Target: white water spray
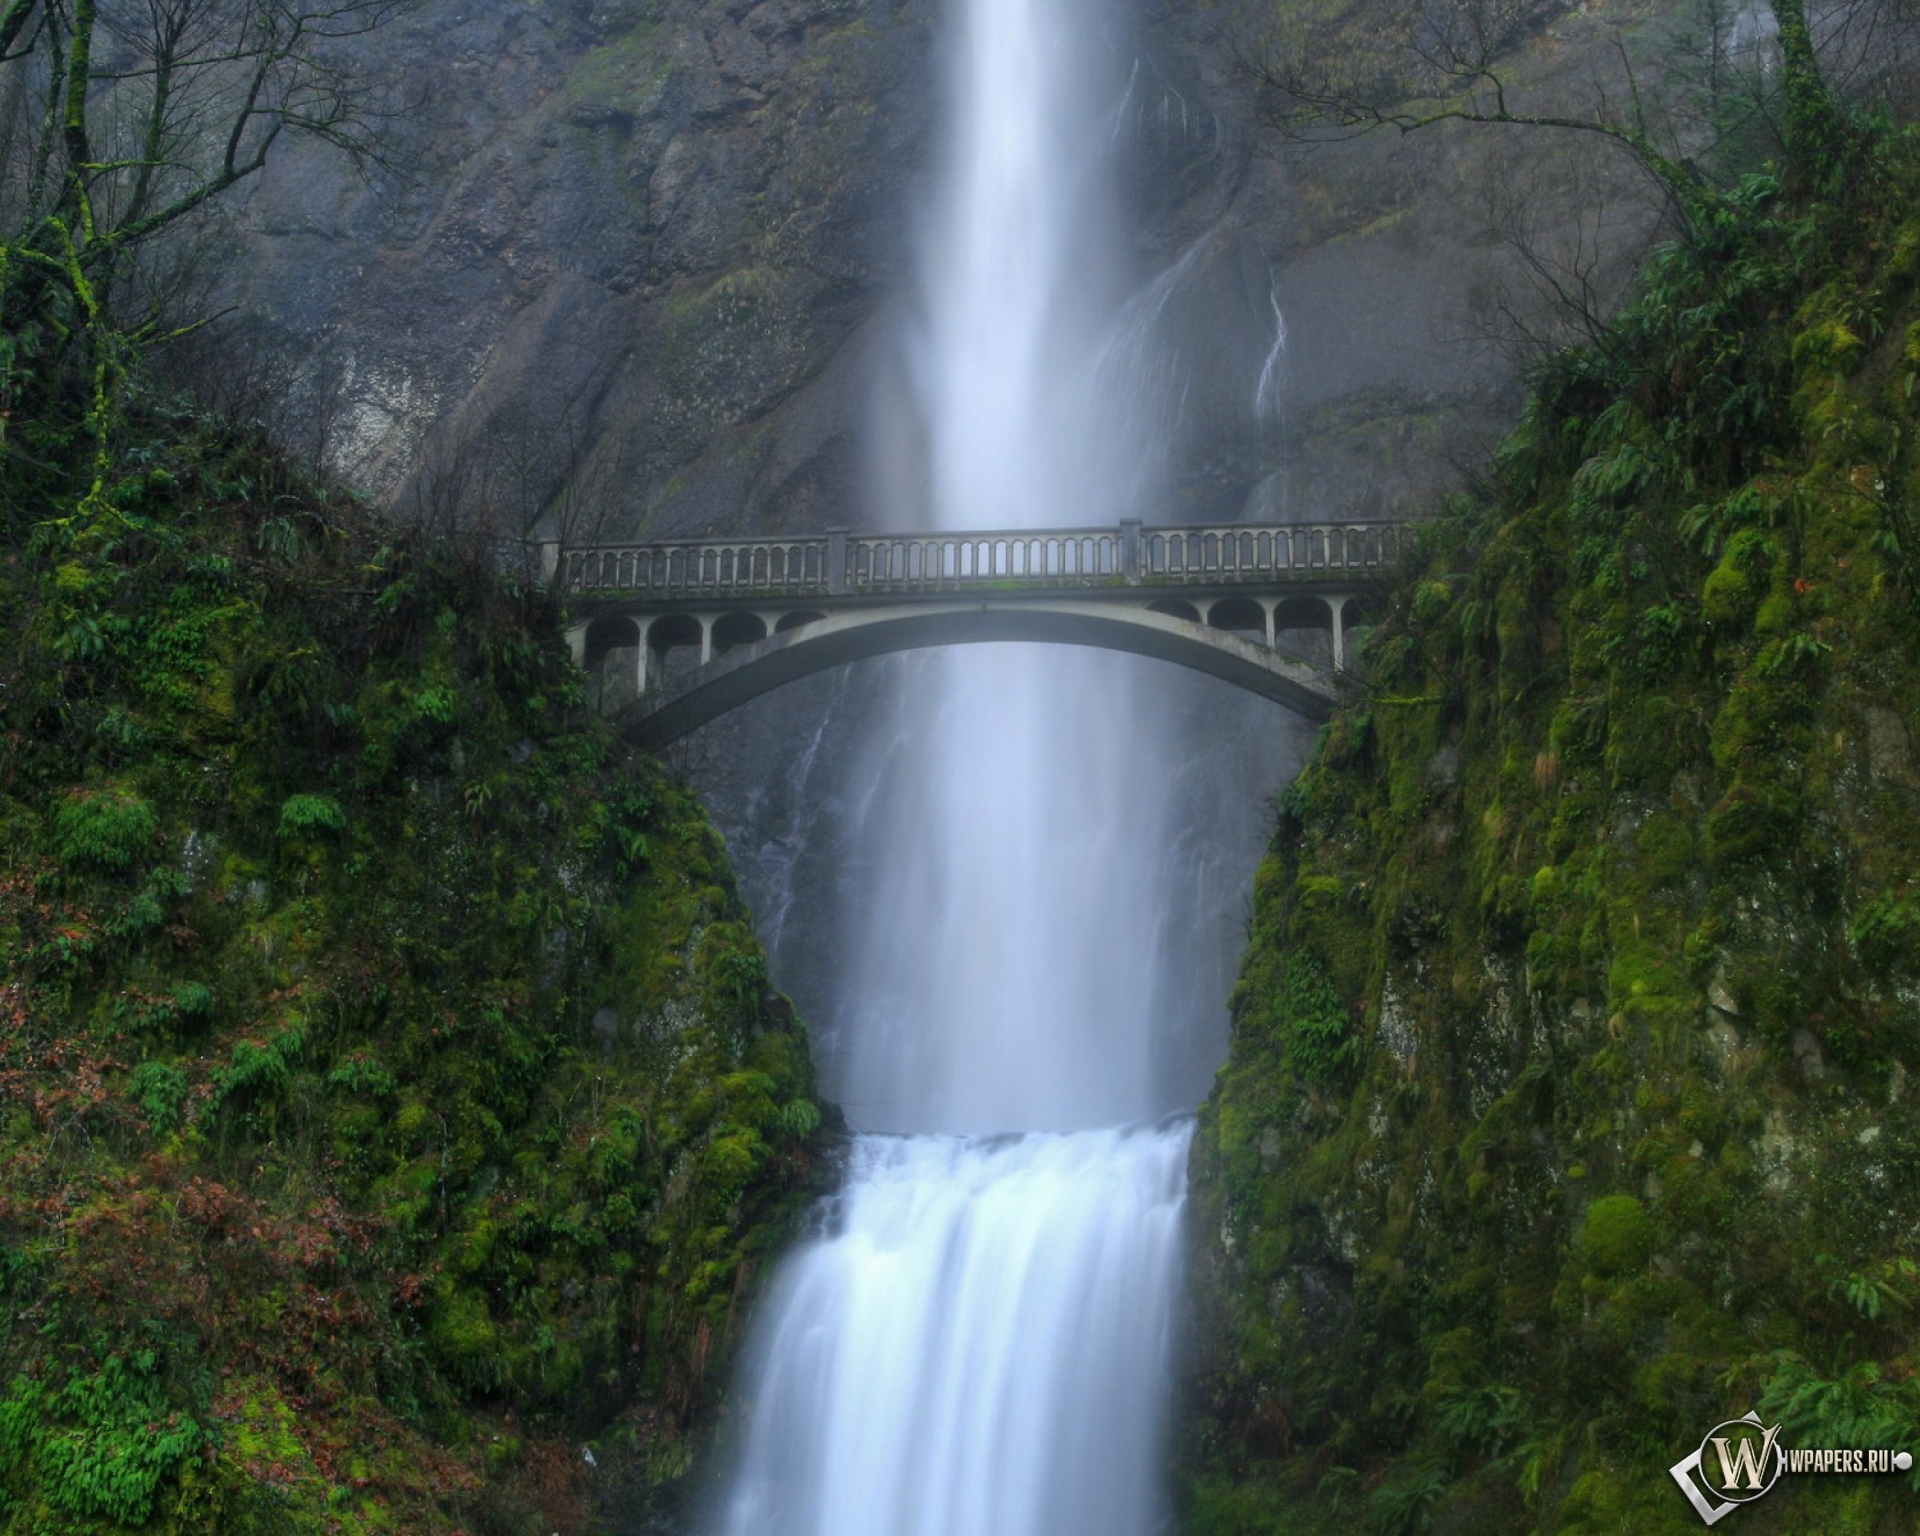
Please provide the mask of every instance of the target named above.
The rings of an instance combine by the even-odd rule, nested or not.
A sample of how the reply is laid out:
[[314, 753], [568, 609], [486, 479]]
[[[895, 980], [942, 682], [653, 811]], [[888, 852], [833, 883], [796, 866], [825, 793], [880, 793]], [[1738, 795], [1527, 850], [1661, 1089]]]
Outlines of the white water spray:
[[[1170, 771], [1137, 666], [1105, 653], [994, 644], [926, 654], [905, 664], [899, 717], [881, 744], [861, 824], [867, 884], [831, 1092], [865, 1135], [826, 1231], [791, 1261], [767, 1303], [741, 1396], [745, 1443], [719, 1524], [723, 1536], [1147, 1536], [1162, 1524], [1160, 1465], [1189, 1125], [1148, 1122], [1171, 1111], [1161, 954]], [[958, 0], [949, 28], [949, 145], [923, 236], [921, 321], [913, 339], [914, 381], [925, 430], [928, 520], [943, 528], [1107, 525], [1140, 512], [1155, 455], [1142, 427], [1153, 406], [1114, 359], [1126, 351], [1110, 122], [1126, 83], [1083, 0]]]

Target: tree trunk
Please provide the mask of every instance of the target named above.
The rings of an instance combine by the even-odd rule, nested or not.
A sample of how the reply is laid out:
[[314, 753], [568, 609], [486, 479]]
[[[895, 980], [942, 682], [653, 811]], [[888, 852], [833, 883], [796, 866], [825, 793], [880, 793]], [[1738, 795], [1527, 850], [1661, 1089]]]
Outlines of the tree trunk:
[[1801, 188], [1821, 185], [1839, 153], [1844, 135], [1840, 115], [1817, 60], [1803, 0], [1769, 0], [1777, 25], [1782, 65], [1782, 79], [1786, 108], [1784, 136], [1790, 182]]

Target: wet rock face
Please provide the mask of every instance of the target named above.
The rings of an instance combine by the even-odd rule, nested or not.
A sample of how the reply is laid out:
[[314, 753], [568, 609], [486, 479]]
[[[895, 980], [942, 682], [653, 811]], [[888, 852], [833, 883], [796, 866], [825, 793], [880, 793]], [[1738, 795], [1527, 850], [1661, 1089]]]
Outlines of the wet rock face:
[[[1643, 177], [1623, 154], [1591, 151], [1573, 135], [1462, 126], [1306, 148], [1284, 145], [1260, 125], [1262, 90], [1240, 61], [1259, 56], [1271, 7], [1231, 1], [1208, 7], [1146, 0], [1131, 107], [1143, 260], [1157, 271], [1187, 261], [1166, 340], [1187, 406], [1174, 428], [1176, 500], [1186, 515], [1292, 519], [1421, 515], [1497, 442], [1518, 409], [1517, 374], [1534, 337], [1567, 339], [1567, 317], [1543, 305], [1515, 244], [1565, 284], [1577, 267], [1603, 297], [1617, 292], [1657, 213]], [[1528, 99], [1575, 117], [1592, 111], [1594, 85], [1618, 68], [1606, 36], [1582, 15], [1564, 14], [1510, 61], [1507, 77]], [[1284, 316], [1284, 341], [1275, 347], [1274, 310]]]
[[904, 234], [896, 217], [925, 125], [925, 7], [872, 0], [771, 0], [761, 5], [526, 5], [431, 0], [368, 44], [366, 61], [409, 107], [393, 126], [395, 168], [362, 185], [332, 153], [311, 148], [275, 161], [241, 210], [236, 295], [266, 335], [300, 356], [309, 414], [330, 424], [324, 449], [336, 468], [388, 495], [453, 496], [514, 512], [540, 509], [569, 478], [601, 515], [667, 530], [828, 519], [815, 502], [829, 483], [843, 496], [852, 458], [857, 338], [882, 294], [898, 286]]
[[[388, 86], [392, 165], [362, 182], [333, 151], [306, 146], [275, 160], [239, 207], [229, 286], [254, 334], [298, 371], [297, 431], [345, 474], [390, 498], [520, 525], [541, 514], [573, 536], [598, 528], [664, 533], [905, 520], [870, 495], [875, 392], [889, 393], [890, 303], [906, 291], [919, 177], [930, 159], [938, 0], [531, 0], [429, 0], [363, 44], [363, 67]], [[1117, 121], [1130, 140], [1142, 321], [1159, 367], [1170, 517], [1396, 515], [1426, 507], [1511, 414], [1513, 369], [1473, 326], [1500, 281], [1486, 214], [1461, 197], [1497, 136], [1439, 133], [1286, 156], [1257, 124], [1257, 93], [1236, 59], [1259, 34], [1257, 8], [1148, 2], [1132, 39], [1100, 39], [1132, 55]], [[1595, 42], [1575, 29], [1549, 39], [1552, 78], [1571, 82], [1593, 63]], [[1518, 135], [1519, 174], [1565, 144], [1554, 135]]]

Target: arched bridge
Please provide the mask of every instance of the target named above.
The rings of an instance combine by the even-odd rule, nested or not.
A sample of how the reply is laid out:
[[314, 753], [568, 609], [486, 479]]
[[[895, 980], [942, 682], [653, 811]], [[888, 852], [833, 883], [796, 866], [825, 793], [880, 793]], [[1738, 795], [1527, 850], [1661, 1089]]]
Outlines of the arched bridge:
[[1134, 521], [1103, 529], [1011, 530], [894, 535], [829, 530], [821, 535], [542, 547], [547, 573], [560, 576], [577, 621], [568, 631], [576, 662], [600, 673], [604, 708], [620, 709], [633, 739], [657, 748], [782, 683], [854, 660], [921, 647], [993, 640], [1025, 640], [1098, 646], [1168, 660], [1224, 679], [1319, 720], [1328, 713], [1357, 628], [1368, 622], [1360, 604], [1367, 586], [1391, 574], [1399, 559], [1405, 524], [1353, 520], [1310, 524], [1153, 527]]

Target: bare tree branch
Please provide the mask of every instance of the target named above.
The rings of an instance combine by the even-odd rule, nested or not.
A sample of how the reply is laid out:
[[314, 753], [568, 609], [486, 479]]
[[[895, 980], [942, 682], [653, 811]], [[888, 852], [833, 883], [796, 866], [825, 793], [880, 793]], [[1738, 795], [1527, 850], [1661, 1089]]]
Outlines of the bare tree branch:
[[[63, 239], [51, 226], [69, 229], [92, 280], [103, 285], [131, 249], [163, 232], [264, 167], [285, 132], [314, 138], [340, 149], [362, 168], [378, 161], [381, 106], [342, 48], [387, 22], [411, 0], [8, 0], [0, 15], [0, 73], [28, 71], [12, 88], [16, 102], [31, 98], [33, 71], [44, 77], [47, 107], [59, 124], [58, 139], [12, 133], [0, 164], [0, 240], [11, 246]], [[62, 41], [64, 58], [57, 75], [35, 61]]]
[[[1335, 142], [1385, 130], [1407, 135], [1450, 122], [1554, 130], [1583, 135], [1618, 146], [1651, 176], [1683, 216], [1700, 214], [1718, 199], [1695, 158], [1699, 146], [1656, 133], [1632, 58], [1616, 40], [1625, 96], [1618, 104], [1610, 101], [1603, 81], [1593, 81], [1594, 110], [1583, 114], [1515, 83], [1518, 49], [1566, 7], [1547, 0], [1437, 0], [1409, 21], [1381, 0], [1352, 0], [1329, 20], [1324, 11], [1288, 13], [1271, 33], [1241, 52], [1241, 64], [1268, 92], [1263, 119], [1293, 143]], [[1782, 101], [1781, 140], [1789, 161], [1810, 173], [1844, 155], [1849, 135], [1822, 71], [1803, 0], [1768, 0], [1775, 25], [1777, 96]], [[1733, 54], [1730, 20], [1721, 9], [1724, 0], [1700, 0], [1709, 10], [1708, 96], [1718, 104], [1724, 84], [1721, 72]], [[1840, 9], [1910, 5], [1913, 0], [1841, 0]]]
[[[409, 0], [0, 0], [0, 317], [11, 343], [0, 351], [0, 412], [24, 398], [63, 402], [93, 444], [91, 485], [73, 516], [117, 516], [107, 495], [122, 388], [141, 346], [191, 331], [195, 317], [151, 312], [129, 318], [115, 294], [142, 256], [202, 223], [210, 204], [264, 167], [286, 134], [315, 139], [340, 149], [362, 170], [378, 159], [381, 106], [348, 53], [348, 43], [391, 19]], [[149, 302], [189, 287], [171, 278], [131, 285]]]

